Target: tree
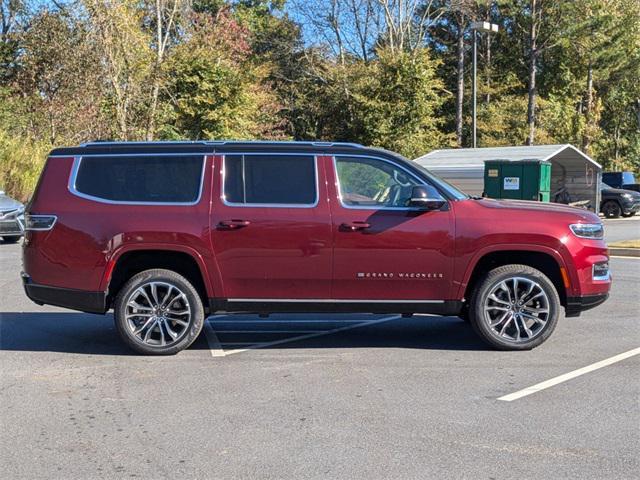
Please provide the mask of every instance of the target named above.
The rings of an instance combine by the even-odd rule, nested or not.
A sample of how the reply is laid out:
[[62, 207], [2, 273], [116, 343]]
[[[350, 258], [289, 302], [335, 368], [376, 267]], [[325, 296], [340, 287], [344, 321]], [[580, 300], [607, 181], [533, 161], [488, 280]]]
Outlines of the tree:
[[141, 28], [145, 11], [134, 1], [118, 2], [111, 0], [83, 0], [88, 14], [94, 41], [101, 56], [100, 62], [104, 65], [109, 88], [109, 102], [113, 109], [116, 122], [115, 135], [122, 140], [140, 139], [146, 131], [145, 119], [148, 121], [149, 115], [146, 107], [149, 96], [149, 80], [154, 62], [154, 57], [151, 47], [152, 41], [148, 33]]
[[228, 9], [219, 9], [214, 16], [207, 13], [195, 14], [192, 19], [187, 41], [177, 47], [168, 65], [169, 81], [165, 100], [169, 113], [170, 123], [166, 125], [160, 134], [165, 138], [177, 138], [181, 137], [213, 139], [227, 138], [272, 138], [280, 136], [279, 123], [276, 117], [278, 106], [276, 97], [262, 82], [267, 72], [263, 69], [252, 65], [250, 59], [249, 31], [239, 24]]

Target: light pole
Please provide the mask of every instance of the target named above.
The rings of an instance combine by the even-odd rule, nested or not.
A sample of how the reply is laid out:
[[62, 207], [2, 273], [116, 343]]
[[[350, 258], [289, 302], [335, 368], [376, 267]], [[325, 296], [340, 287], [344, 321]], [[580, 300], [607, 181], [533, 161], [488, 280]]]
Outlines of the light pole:
[[473, 37], [473, 73], [472, 96], [473, 98], [472, 103], [473, 107], [472, 120], [472, 147], [477, 148], [477, 69], [477, 32], [497, 33], [499, 28], [498, 24], [493, 24], [489, 22], [472, 22], [470, 25]]

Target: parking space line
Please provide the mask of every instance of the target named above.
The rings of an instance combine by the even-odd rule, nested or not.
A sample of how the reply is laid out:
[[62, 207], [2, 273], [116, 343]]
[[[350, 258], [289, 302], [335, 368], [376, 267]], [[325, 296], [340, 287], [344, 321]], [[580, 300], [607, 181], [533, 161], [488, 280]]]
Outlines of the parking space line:
[[640, 347], [639, 347], [587, 366], [567, 373], [507, 395], [498, 398], [497, 400], [510, 402], [524, 397], [559, 384], [585, 374], [610, 365], [621, 361], [636, 355], [640, 354]]
[[206, 339], [209, 347], [210, 353], [212, 357], [224, 357], [225, 353], [215, 331], [212, 326], [210, 320], [216, 317], [210, 317], [210, 319], [205, 320], [204, 330]]
[[617, 255], [610, 255], [610, 258], [616, 258], [627, 259], [631, 259], [640, 260], [640, 257], [629, 256]]
[[243, 349], [229, 350], [225, 352], [225, 356], [245, 352], [254, 349], [259, 349], [282, 344], [290, 343], [337, 333], [353, 329], [377, 324], [401, 318], [400, 314], [395, 316], [386, 317], [379, 319], [367, 321], [361, 321], [358, 323], [320, 332], [303, 335], [259, 344], [255, 344]]

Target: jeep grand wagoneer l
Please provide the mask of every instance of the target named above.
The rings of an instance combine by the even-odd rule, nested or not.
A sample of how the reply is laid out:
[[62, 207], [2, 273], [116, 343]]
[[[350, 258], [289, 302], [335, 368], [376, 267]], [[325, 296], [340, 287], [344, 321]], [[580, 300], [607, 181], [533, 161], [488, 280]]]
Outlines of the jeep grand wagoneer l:
[[465, 317], [484, 340], [498, 349], [517, 350], [534, 348], [551, 336], [563, 309], [567, 318], [605, 302], [611, 285], [603, 227], [596, 214], [571, 207], [522, 201], [499, 201], [469, 197], [412, 162], [387, 151], [340, 143], [200, 142], [165, 143], [94, 143], [51, 151], [32, 201], [27, 207], [23, 281], [27, 295], [35, 302], [101, 314], [113, 308], [116, 326], [124, 341], [139, 353], [173, 354], [189, 346], [200, 333], [206, 316], [215, 312], [312, 312], [429, 313]]

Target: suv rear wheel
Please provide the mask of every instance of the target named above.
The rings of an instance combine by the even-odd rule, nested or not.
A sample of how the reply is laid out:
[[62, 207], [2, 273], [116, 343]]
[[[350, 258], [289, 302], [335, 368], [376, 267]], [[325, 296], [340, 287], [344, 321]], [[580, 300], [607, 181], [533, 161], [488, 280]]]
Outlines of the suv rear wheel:
[[193, 285], [185, 278], [173, 271], [160, 269], [154, 269], [142, 272], [132, 277], [122, 288], [116, 298], [114, 307], [116, 328], [124, 341], [133, 349], [139, 353], [157, 355], [167, 355], [174, 354], [190, 346], [201, 332], [204, 322], [204, 311], [201, 299]]
[[541, 344], [551, 335], [557, 324], [561, 306], [558, 294], [552, 282], [541, 272], [531, 267], [523, 265], [506, 265], [488, 272], [479, 283], [472, 297], [470, 306], [471, 324], [478, 335], [489, 344], [500, 350], [529, 350]]

